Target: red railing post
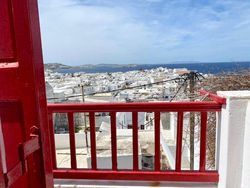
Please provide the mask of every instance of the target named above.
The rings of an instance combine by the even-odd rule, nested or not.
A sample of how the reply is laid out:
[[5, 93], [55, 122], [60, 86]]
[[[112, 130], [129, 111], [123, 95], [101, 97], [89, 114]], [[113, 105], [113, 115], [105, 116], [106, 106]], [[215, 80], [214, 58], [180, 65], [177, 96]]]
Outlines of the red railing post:
[[207, 112], [201, 112], [201, 128], [200, 145], [200, 172], [204, 172], [206, 168], [206, 139], [207, 123]]
[[71, 169], [75, 169], [77, 168], [76, 161], [76, 154], [75, 139], [74, 121], [73, 113], [71, 112], [70, 112], [66, 115], [68, 115], [69, 133], [70, 141], [70, 147], [71, 163]]
[[176, 152], [176, 157], [175, 170], [178, 172], [182, 171], [181, 170], [182, 149], [182, 145], [183, 129], [183, 111], [180, 111], [179, 113], [178, 111], [177, 127], [177, 135]]
[[134, 171], [138, 171], [138, 112], [132, 112], [133, 129], [133, 169]]
[[155, 123], [155, 171], [160, 171], [160, 111], [159, 113], [158, 111], [154, 113]]
[[53, 117], [53, 113], [49, 113], [48, 116], [49, 121], [49, 125], [50, 137], [51, 147], [52, 161], [53, 169], [57, 169], [56, 154], [55, 140], [54, 131]]
[[90, 112], [89, 114], [90, 126], [90, 131], [91, 147], [91, 162], [92, 170], [96, 170], [97, 169], [96, 154], [96, 143], [95, 128], [95, 114], [94, 112]]
[[113, 171], [117, 170], [117, 144], [116, 129], [116, 112], [112, 112], [110, 113], [111, 119], [111, 141], [112, 147], [111, 145], [112, 151], [112, 170], [115, 170]]

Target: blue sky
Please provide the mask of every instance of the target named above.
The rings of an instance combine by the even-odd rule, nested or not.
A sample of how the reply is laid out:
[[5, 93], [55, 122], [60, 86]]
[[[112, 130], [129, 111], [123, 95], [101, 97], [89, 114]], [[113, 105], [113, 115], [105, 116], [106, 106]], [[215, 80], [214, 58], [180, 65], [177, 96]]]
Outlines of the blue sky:
[[169, 63], [181, 61], [195, 61], [208, 62], [231, 61], [250, 61], [250, 0], [39, 0], [40, 18], [44, 59], [45, 63], [57, 62], [70, 65], [112, 63], [117, 64], [140, 64]]

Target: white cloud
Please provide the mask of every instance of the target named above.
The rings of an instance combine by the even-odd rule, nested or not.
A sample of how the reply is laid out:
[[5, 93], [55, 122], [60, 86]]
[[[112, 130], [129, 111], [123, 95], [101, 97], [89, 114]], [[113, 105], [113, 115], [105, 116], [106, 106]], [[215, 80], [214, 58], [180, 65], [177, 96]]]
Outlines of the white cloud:
[[[197, 5], [190, 4], [191, 1], [166, 1], [150, 0], [158, 3], [144, 3], [148, 0], [123, 0], [119, 1], [103, 0], [82, 1], [72, 0], [40, 0], [39, 2], [43, 47], [44, 56], [45, 62], [59, 62], [67, 64], [86, 64], [109, 63], [162, 63], [174, 61], [196, 59], [194, 60], [207, 61], [229, 60], [231, 58], [238, 58], [239, 54], [243, 55], [242, 58], [250, 58], [249, 54], [244, 52], [250, 50], [245, 41], [250, 41], [250, 36], [246, 34], [250, 32], [250, 28], [248, 27], [250, 16], [248, 12], [250, 9], [250, 2], [230, 1], [215, 1], [211, 4]], [[241, 49], [241, 53], [237, 53], [237, 49]]]
[[236, 29], [246, 26], [250, 26], [250, 20], [245, 20], [241, 22], [235, 26]]

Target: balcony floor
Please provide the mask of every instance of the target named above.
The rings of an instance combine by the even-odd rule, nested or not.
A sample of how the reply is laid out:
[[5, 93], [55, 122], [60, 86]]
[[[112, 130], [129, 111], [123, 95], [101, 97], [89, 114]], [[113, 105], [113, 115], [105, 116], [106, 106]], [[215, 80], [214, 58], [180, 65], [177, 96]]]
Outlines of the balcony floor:
[[217, 188], [217, 184], [215, 183], [200, 183], [180, 182], [163, 182], [143, 181], [121, 181], [117, 180], [113, 181], [107, 180], [69, 180], [55, 179], [54, 182], [55, 188], [119, 188], [123, 187], [132, 188], [130, 187], [139, 188], [147, 188], [160, 187], [165, 188], [163, 187], [169, 188], [173, 187], [174, 188], [182, 188], [186, 187], [201, 188]]

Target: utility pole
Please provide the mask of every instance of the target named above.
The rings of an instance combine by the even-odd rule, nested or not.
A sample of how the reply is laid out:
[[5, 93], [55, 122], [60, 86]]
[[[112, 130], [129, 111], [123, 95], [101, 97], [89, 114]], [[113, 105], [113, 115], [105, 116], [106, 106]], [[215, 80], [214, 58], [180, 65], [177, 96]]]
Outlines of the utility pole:
[[[84, 129], [86, 141], [87, 154], [88, 152], [88, 143], [87, 128], [86, 113], [84, 113]], [[85, 100], [84, 95], [85, 97], [84, 90], [84, 85], [81, 85], [82, 93], [82, 101], [84, 104]]]
[[[194, 71], [191, 71], [188, 73], [183, 74], [184, 78], [185, 78], [183, 84], [179, 88], [174, 96], [170, 101], [171, 102], [177, 95], [183, 85], [185, 85], [185, 86], [184, 92], [186, 90], [187, 84], [186, 86], [188, 79], [189, 81], [189, 100], [191, 101], [195, 101], [194, 98], [194, 90], [195, 82], [200, 79], [199, 77], [205, 78], [199, 73]], [[194, 143], [195, 125], [195, 114], [194, 112], [190, 112], [189, 120], [190, 124], [190, 132], [189, 136], [190, 146], [190, 170], [193, 170], [194, 168]]]
[[[193, 170], [194, 168], [194, 137], [195, 121], [195, 116], [194, 112], [190, 112], [190, 120], [189, 118], [190, 124], [190, 170]], [[189, 76], [189, 90], [190, 88], [189, 95], [190, 93], [189, 97], [190, 101], [194, 101], [194, 89], [196, 74], [195, 72], [191, 71], [188, 76]]]

